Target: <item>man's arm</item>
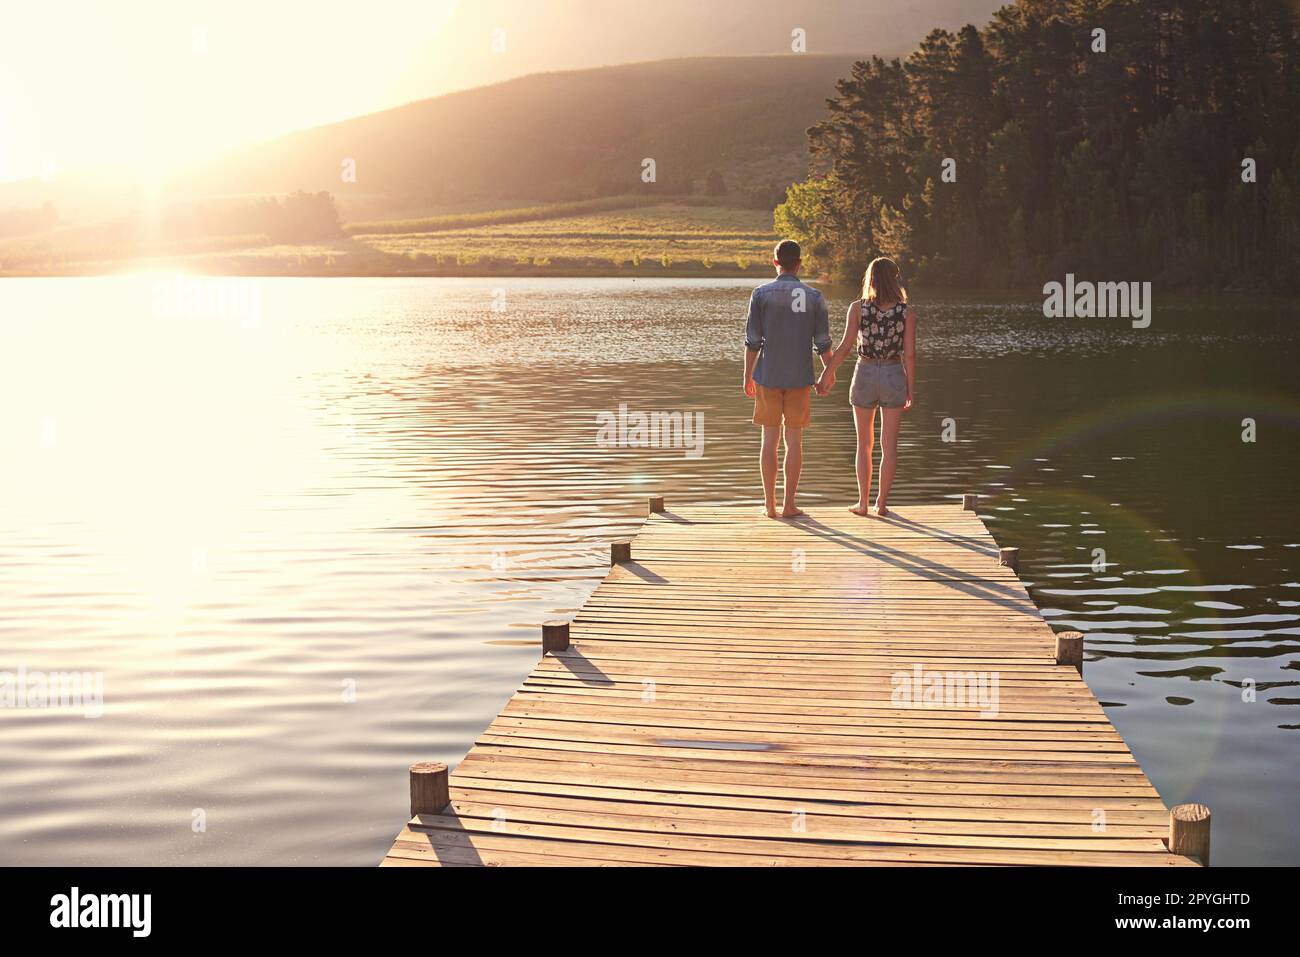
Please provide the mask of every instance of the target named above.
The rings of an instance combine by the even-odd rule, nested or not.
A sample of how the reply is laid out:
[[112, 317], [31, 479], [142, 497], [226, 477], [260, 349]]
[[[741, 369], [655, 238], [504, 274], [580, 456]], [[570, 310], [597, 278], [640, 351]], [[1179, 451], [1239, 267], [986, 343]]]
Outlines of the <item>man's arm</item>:
[[829, 368], [829, 363], [833, 353], [831, 347], [832, 342], [830, 333], [828, 309], [824, 296], [817, 293], [814, 315], [814, 347], [823, 364], [823, 369]]
[[817, 292], [814, 308], [814, 322], [813, 337], [814, 349], [822, 361], [823, 369], [822, 377], [817, 380], [814, 387], [817, 394], [823, 396], [827, 394], [834, 383], [834, 376], [830, 369], [830, 361], [834, 354], [831, 348], [828, 311], [824, 296]]
[[747, 347], [745, 352], [744, 369], [743, 389], [746, 396], [753, 397], [756, 391], [753, 377], [753, 373], [759, 353]]
[[753, 374], [764, 339], [763, 332], [761, 303], [756, 289], [751, 295], [746, 327], [746, 348], [744, 364], [743, 386], [744, 394], [751, 397], [755, 395], [755, 386]]

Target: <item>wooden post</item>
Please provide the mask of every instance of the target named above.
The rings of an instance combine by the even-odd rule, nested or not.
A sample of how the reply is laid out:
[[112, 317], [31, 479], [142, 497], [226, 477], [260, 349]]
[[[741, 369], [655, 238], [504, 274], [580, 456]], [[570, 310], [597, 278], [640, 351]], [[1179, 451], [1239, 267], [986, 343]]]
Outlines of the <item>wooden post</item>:
[[409, 766], [410, 787], [410, 816], [414, 817], [421, 814], [438, 814], [449, 805], [448, 768], [446, 764], [435, 762], [422, 762]]
[[977, 494], [967, 493], [963, 495], [963, 510], [975, 511], [978, 503], [979, 496]]
[[1083, 636], [1081, 632], [1067, 631], [1056, 634], [1056, 664], [1073, 665], [1081, 672], [1083, 664]]
[[648, 503], [647, 518], [657, 513], [663, 513], [665, 510], [665, 500], [663, 496], [653, 496], [648, 498]]
[[542, 656], [550, 652], [557, 652], [566, 650], [569, 646], [569, 635], [570, 625], [568, 621], [549, 621], [542, 624]]
[[1177, 805], [1171, 810], [1168, 843], [1169, 852], [1197, 859], [1203, 866], [1209, 866], [1210, 860], [1211, 812], [1207, 805], [1195, 803]]
[[1012, 571], [1018, 573], [1019, 565], [1019, 547], [1006, 547], [999, 550], [999, 565], [1011, 568]]
[[631, 542], [612, 542], [610, 546], [611, 562], [612, 566], [631, 561]]

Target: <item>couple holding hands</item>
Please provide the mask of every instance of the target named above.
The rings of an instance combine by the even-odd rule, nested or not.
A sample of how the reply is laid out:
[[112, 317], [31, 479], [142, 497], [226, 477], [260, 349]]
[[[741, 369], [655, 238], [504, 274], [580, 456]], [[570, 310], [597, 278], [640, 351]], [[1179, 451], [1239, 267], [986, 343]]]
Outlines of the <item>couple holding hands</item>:
[[[755, 289], [750, 300], [746, 331], [744, 393], [754, 399], [753, 423], [762, 429], [760, 460], [765, 514], [770, 518], [794, 518], [804, 513], [794, 503], [802, 465], [802, 433], [811, 423], [811, 391], [825, 397], [836, 383], [835, 371], [856, 344], [858, 356], [850, 392], [857, 433], [856, 468], [859, 497], [850, 510], [859, 515], [888, 516], [887, 501], [896, 470], [897, 442], [902, 413], [912, 406], [915, 375], [915, 313], [908, 304], [897, 264], [887, 258], [875, 258], [866, 269], [861, 296], [850, 305], [840, 346], [832, 350], [827, 306], [822, 293], [798, 279], [802, 253], [796, 241], [784, 240], [775, 247], [776, 279]], [[881, 409], [881, 453], [879, 487], [874, 506], [869, 506], [877, 408]], [[783, 503], [779, 513], [776, 506], [778, 446], [783, 435], [785, 444]], [[822, 376], [814, 382], [812, 356], [814, 350], [823, 362]]]

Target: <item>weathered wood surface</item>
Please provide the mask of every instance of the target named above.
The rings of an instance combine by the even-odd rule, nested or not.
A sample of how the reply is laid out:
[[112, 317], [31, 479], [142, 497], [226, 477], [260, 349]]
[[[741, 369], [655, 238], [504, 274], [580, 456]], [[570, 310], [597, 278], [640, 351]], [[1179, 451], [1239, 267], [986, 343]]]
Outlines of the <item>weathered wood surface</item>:
[[[1196, 862], [1166, 849], [1170, 814], [1073, 664], [1057, 664], [1057, 641], [976, 513], [954, 505], [899, 508], [889, 519], [859, 518], [842, 509], [814, 508], [797, 522], [769, 521], [750, 507], [671, 507], [653, 512], [631, 546], [631, 560], [613, 567], [570, 626], [568, 649], [547, 654], [449, 777], [450, 806], [411, 817], [382, 863], [391, 866], [428, 865], [1190, 865]], [[913, 678], [927, 676], [997, 677], [996, 710], [957, 700], [938, 707], [898, 698], [901, 674]]]

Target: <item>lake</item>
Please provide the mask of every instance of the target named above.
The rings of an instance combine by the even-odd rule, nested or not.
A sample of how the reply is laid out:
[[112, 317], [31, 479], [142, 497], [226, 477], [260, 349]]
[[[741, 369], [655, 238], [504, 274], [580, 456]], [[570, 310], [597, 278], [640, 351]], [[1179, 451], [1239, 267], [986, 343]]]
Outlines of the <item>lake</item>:
[[[574, 615], [606, 570], [609, 539], [634, 533], [651, 492], [675, 502], [747, 503], [757, 497], [757, 439], [739, 386], [748, 280], [192, 279], [145, 276], [0, 280], [0, 673], [74, 671], [103, 675], [102, 715], [66, 708], [0, 708], [0, 864], [377, 864], [406, 817], [406, 766], [417, 760], [458, 761], [539, 657], [539, 622]], [[1300, 535], [1294, 496], [1299, 463], [1296, 304], [1237, 300], [1165, 305], [1156, 284], [1154, 321], [1142, 331], [1118, 319], [1044, 319], [1040, 300], [913, 293], [920, 322], [916, 406], [905, 415], [893, 505], [983, 495], [980, 512], [999, 543], [1021, 546], [1021, 576], [1052, 625], [1086, 632], [1085, 677], [1168, 805], [1195, 800], [1213, 807], [1215, 864], [1300, 864], [1300, 831], [1293, 826], [1300, 776]], [[815, 400], [800, 503], [841, 506], [853, 502], [853, 430], [846, 365], [831, 397]], [[703, 413], [702, 448], [622, 448], [597, 437], [602, 413]], [[829, 290], [836, 341], [853, 290]]]

